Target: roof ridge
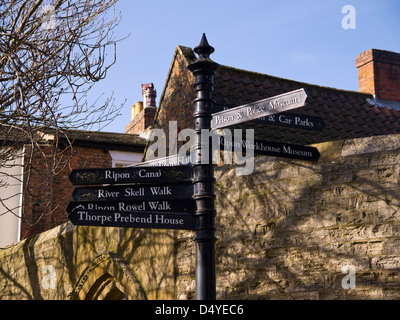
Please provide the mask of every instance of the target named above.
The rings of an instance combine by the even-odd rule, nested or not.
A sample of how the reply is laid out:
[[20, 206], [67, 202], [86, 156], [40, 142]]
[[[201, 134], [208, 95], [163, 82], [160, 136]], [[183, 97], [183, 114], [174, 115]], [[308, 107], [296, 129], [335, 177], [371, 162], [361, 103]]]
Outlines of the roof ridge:
[[242, 72], [248, 74], [252, 74], [271, 78], [280, 81], [285, 81], [293, 83], [296, 83], [300, 85], [309, 86], [326, 90], [338, 91], [339, 92], [350, 93], [372, 97], [372, 95], [368, 93], [358, 91], [342, 89], [314, 84], [296, 80], [280, 77], [264, 73], [248, 70], [233, 67], [220, 64], [220, 68], [223, 68], [232, 70], [236, 72]]
[[[292, 83], [296, 83], [300, 85], [309, 86], [326, 90], [330, 90], [344, 93], [361, 95], [368, 97], [372, 97], [372, 95], [368, 93], [358, 91], [342, 89], [337, 88], [333, 87], [319, 85], [306, 82], [276, 76], [264, 73], [243, 69], [225, 65], [219, 63], [219, 68], [223, 68], [232, 70], [238, 72], [242, 72], [248, 74], [252, 74], [271, 78], [280, 81], [287, 81]], [[195, 55], [193, 49], [189, 47], [181, 45], [178, 45], [177, 48], [179, 48], [186, 59], [187, 59], [188, 64], [195, 60]]]

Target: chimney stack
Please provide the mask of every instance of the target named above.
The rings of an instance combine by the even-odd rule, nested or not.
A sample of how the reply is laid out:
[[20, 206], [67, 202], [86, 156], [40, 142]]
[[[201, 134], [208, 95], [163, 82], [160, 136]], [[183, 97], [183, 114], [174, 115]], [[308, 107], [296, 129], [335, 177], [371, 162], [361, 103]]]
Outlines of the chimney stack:
[[356, 65], [358, 69], [359, 77], [359, 91], [373, 94], [375, 98], [388, 101], [396, 101], [400, 102], [400, 53], [391, 52], [382, 50], [372, 49], [364, 52], [357, 57], [356, 61]]
[[131, 120], [126, 127], [126, 133], [131, 134], [138, 134], [144, 137], [153, 124], [157, 108], [156, 107], [156, 91], [152, 82], [148, 84], [142, 84], [141, 86], [142, 88], [143, 102], [139, 101], [132, 105], [131, 116]]

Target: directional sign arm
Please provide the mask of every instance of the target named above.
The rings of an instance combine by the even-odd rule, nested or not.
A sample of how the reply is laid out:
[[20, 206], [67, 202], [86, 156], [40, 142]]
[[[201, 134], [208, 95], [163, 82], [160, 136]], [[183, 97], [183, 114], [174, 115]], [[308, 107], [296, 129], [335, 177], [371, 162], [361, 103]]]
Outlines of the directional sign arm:
[[81, 209], [83, 210], [75, 210], [68, 214], [70, 220], [74, 225], [87, 226], [114, 227], [144, 228], [163, 229], [194, 230], [195, 228], [195, 218], [194, 214], [184, 213], [156, 212], [135, 212], [101, 211], [87, 210]]
[[[268, 141], [258, 140], [251, 141], [241, 140], [240, 144], [242, 147], [242, 152], [248, 152], [245, 150], [252, 149], [253, 154], [259, 155], [263, 155], [277, 157], [289, 158], [301, 160], [312, 161], [316, 162], [319, 158], [320, 154], [317, 148], [313, 147], [305, 146], [283, 143]], [[225, 151], [232, 151], [232, 147], [229, 141], [225, 141], [224, 137], [222, 135], [219, 140], [221, 149]]]
[[253, 120], [263, 117], [287, 111], [305, 106], [307, 97], [306, 91], [303, 89], [300, 89], [258, 101], [223, 111], [212, 114], [211, 129], [218, 129], [233, 125]]
[[77, 201], [97, 201], [130, 200], [154, 200], [181, 199], [192, 199], [193, 193], [193, 185], [190, 183], [181, 183], [177, 184], [157, 185], [143, 185], [137, 184], [110, 186], [84, 187], [76, 187], [72, 194], [73, 198]]
[[167, 183], [188, 182], [192, 181], [192, 168], [189, 166], [175, 166], [171, 167], [161, 166], [152, 166], [150, 167], [135, 167], [113, 168], [81, 169], [72, 170], [69, 176], [70, 181], [74, 185], [90, 185], [113, 184], [140, 183]]
[[67, 213], [71, 213], [78, 210], [87, 210], [108, 211], [131, 212], [155, 212], [159, 211], [170, 212], [183, 212], [181, 213], [195, 212], [196, 208], [195, 203], [193, 199], [177, 200], [172, 199], [168, 200], [154, 200], [132, 201], [105, 201], [101, 202], [93, 201], [71, 201], [66, 209]]

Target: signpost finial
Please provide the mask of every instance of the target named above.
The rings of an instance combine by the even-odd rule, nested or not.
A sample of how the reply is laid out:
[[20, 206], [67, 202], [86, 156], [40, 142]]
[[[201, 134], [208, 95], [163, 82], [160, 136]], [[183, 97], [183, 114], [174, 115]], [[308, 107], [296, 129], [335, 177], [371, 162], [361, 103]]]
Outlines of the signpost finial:
[[207, 40], [205, 33], [203, 33], [203, 35], [199, 45], [198, 46], [194, 48], [195, 54], [196, 52], [199, 56], [199, 58], [207, 58], [216, 50], [211, 46], [210, 46]]

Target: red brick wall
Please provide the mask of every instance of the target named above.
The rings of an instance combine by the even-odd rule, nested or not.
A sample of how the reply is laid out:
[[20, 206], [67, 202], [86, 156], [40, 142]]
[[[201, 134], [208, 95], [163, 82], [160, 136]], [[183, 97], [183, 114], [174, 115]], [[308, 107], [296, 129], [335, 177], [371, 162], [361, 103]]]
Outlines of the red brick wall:
[[[177, 126], [178, 132], [187, 128], [194, 128], [193, 113], [193, 101], [195, 98], [194, 83], [194, 79], [193, 75], [187, 67], [188, 63], [184, 56], [179, 52], [180, 48], [178, 48], [170, 70], [169, 79], [167, 79], [167, 86], [164, 90], [163, 94], [161, 98], [158, 113], [155, 120], [155, 128], [161, 128], [165, 133], [168, 140], [169, 134], [169, 121], [177, 121]], [[183, 143], [184, 142], [178, 143], [178, 150]]]
[[[68, 219], [65, 209], [71, 199], [71, 195], [74, 188], [69, 181], [68, 176], [72, 169], [83, 168], [108, 167], [112, 167], [112, 160], [110, 154], [101, 148], [95, 148], [79, 146], [74, 146], [72, 152], [69, 150], [58, 156], [58, 160], [60, 160], [60, 166], [55, 175], [48, 172], [50, 160], [44, 158], [41, 154], [36, 154], [33, 161], [36, 170], [30, 170], [28, 190], [24, 193], [23, 204], [23, 218], [21, 222], [21, 239], [23, 239], [52, 228], [68, 221]], [[51, 149], [44, 150], [47, 157], [51, 156]], [[27, 182], [27, 173], [24, 178]], [[29, 172], [27, 166], [25, 172]]]
[[148, 107], [144, 109], [138, 114], [136, 116], [126, 127], [126, 133], [129, 134], [137, 134], [145, 132], [145, 130], [153, 125], [154, 119], [155, 114], [157, 109], [154, 107]]
[[359, 88], [361, 92], [366, 92], [377, 96], [377, 98], [385, 100], [400, 101], [400, 53], [371, 49], [357, 56], [356, 65], [359, 72]]

